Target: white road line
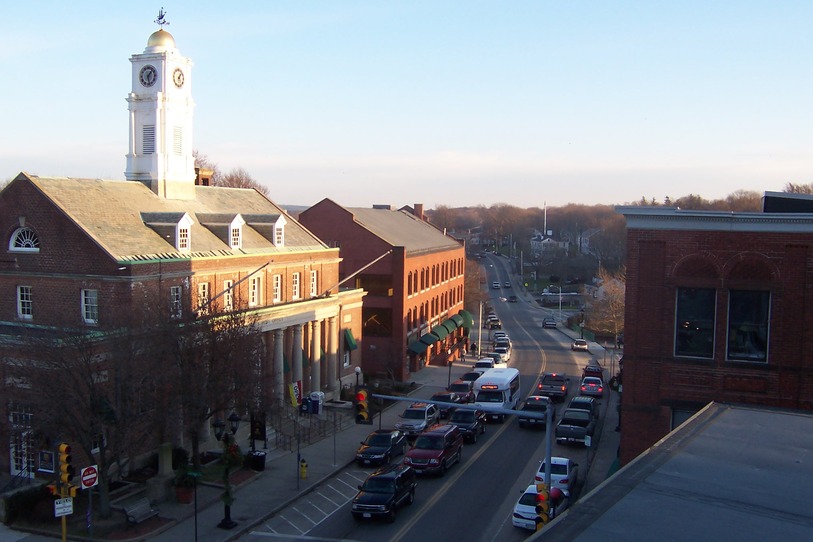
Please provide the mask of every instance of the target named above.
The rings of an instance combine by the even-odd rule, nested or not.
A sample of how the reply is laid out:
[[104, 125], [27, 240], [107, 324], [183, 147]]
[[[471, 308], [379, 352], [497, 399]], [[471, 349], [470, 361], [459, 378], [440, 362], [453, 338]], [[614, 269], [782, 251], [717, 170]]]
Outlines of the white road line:
[[322, 493], [317, 493], [315, 494], [321, 497], [335, 506], [340, 506], [339, 504], [335, 502], [331, 499]]
[[284, 516], [280, 514], [277, 517], [281, 518], [289, 524], [294, 528], [299, 531], [299, 532], [304, 534], [305, 531], [303, 531], [298, 527], [291, 521]]
[[[301, 515], [301, 516], [312, 524], [315, 525], [318, 523], [314, 521], [308, 516], [298, 509], [292, 505], [291, 509], [295, 511]], [[308, 532], [306, 531], [301, 531], [304, 532]]]

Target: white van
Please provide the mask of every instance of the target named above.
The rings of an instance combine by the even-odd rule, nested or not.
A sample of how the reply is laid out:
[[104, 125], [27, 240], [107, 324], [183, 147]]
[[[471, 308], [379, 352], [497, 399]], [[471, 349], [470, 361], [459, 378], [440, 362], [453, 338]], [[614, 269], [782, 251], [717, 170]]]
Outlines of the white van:
[[516, 409], [519, 401], [520, 389], [520, 372], [515, 368], [494, 368], [488, 370], [475, 381], [474, 390], [476, 394], [475, 405], [486, 412], [488, 419], [503, 422], [505, 414], [490, 412], [496, 409]]

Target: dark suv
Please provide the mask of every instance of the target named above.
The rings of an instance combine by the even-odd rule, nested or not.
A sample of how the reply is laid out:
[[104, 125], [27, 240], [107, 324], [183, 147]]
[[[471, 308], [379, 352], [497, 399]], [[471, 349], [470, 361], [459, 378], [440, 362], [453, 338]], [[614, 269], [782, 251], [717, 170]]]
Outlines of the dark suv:
[[454, 411], [450, 418], [449, 425], [453, 425], [457, 426], [466, 442], [476, 443], [479, 434], [485, 434], [486, 424], [486, 417], [485, 412], [480, 410], [459, 409]]
[[384, 517], [391, 522], [395, 520], [398, 507], [411, 504], [414, 499], [416, 480], [415, 471], [407, 465], [397, 464], [383, 467], [369, 475], [363, 485], [358, 486], [360, 491], [353, 500], [351, 510], [355, 520], [360, 521], [365, 518]]
[[429, 429], [417, 437], [414, 445], [407, 453], [404, 459], [404, 464], [412, 467], [416, 472], [421, 473], [427, 472], [440, 474], [442, 476], [451, 465], [461, 461], [463, 441], [460, 430], [455, 425], [438, 425]]

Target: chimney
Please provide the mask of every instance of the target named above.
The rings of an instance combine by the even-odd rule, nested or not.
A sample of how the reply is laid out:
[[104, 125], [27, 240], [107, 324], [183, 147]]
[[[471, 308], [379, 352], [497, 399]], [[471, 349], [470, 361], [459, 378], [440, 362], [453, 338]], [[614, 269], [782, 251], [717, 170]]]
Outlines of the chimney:
[[418, 218], [423, 221], [425, 220], [424, 213], [423, 204], [421, 203], [415, 203], [413, 206], [413, 214]]

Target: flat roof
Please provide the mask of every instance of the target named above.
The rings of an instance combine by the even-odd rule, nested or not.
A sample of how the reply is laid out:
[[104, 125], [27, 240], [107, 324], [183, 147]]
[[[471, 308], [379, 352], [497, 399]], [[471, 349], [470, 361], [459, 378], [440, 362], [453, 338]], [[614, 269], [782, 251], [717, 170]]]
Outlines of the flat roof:
[[565, 513], [528, 539], [561, 542], [625, 542], [727, 540], [763, 542], [776, 539], [809, 540], [813, 531], [813, 413], [712, 403], [579, 500]]

